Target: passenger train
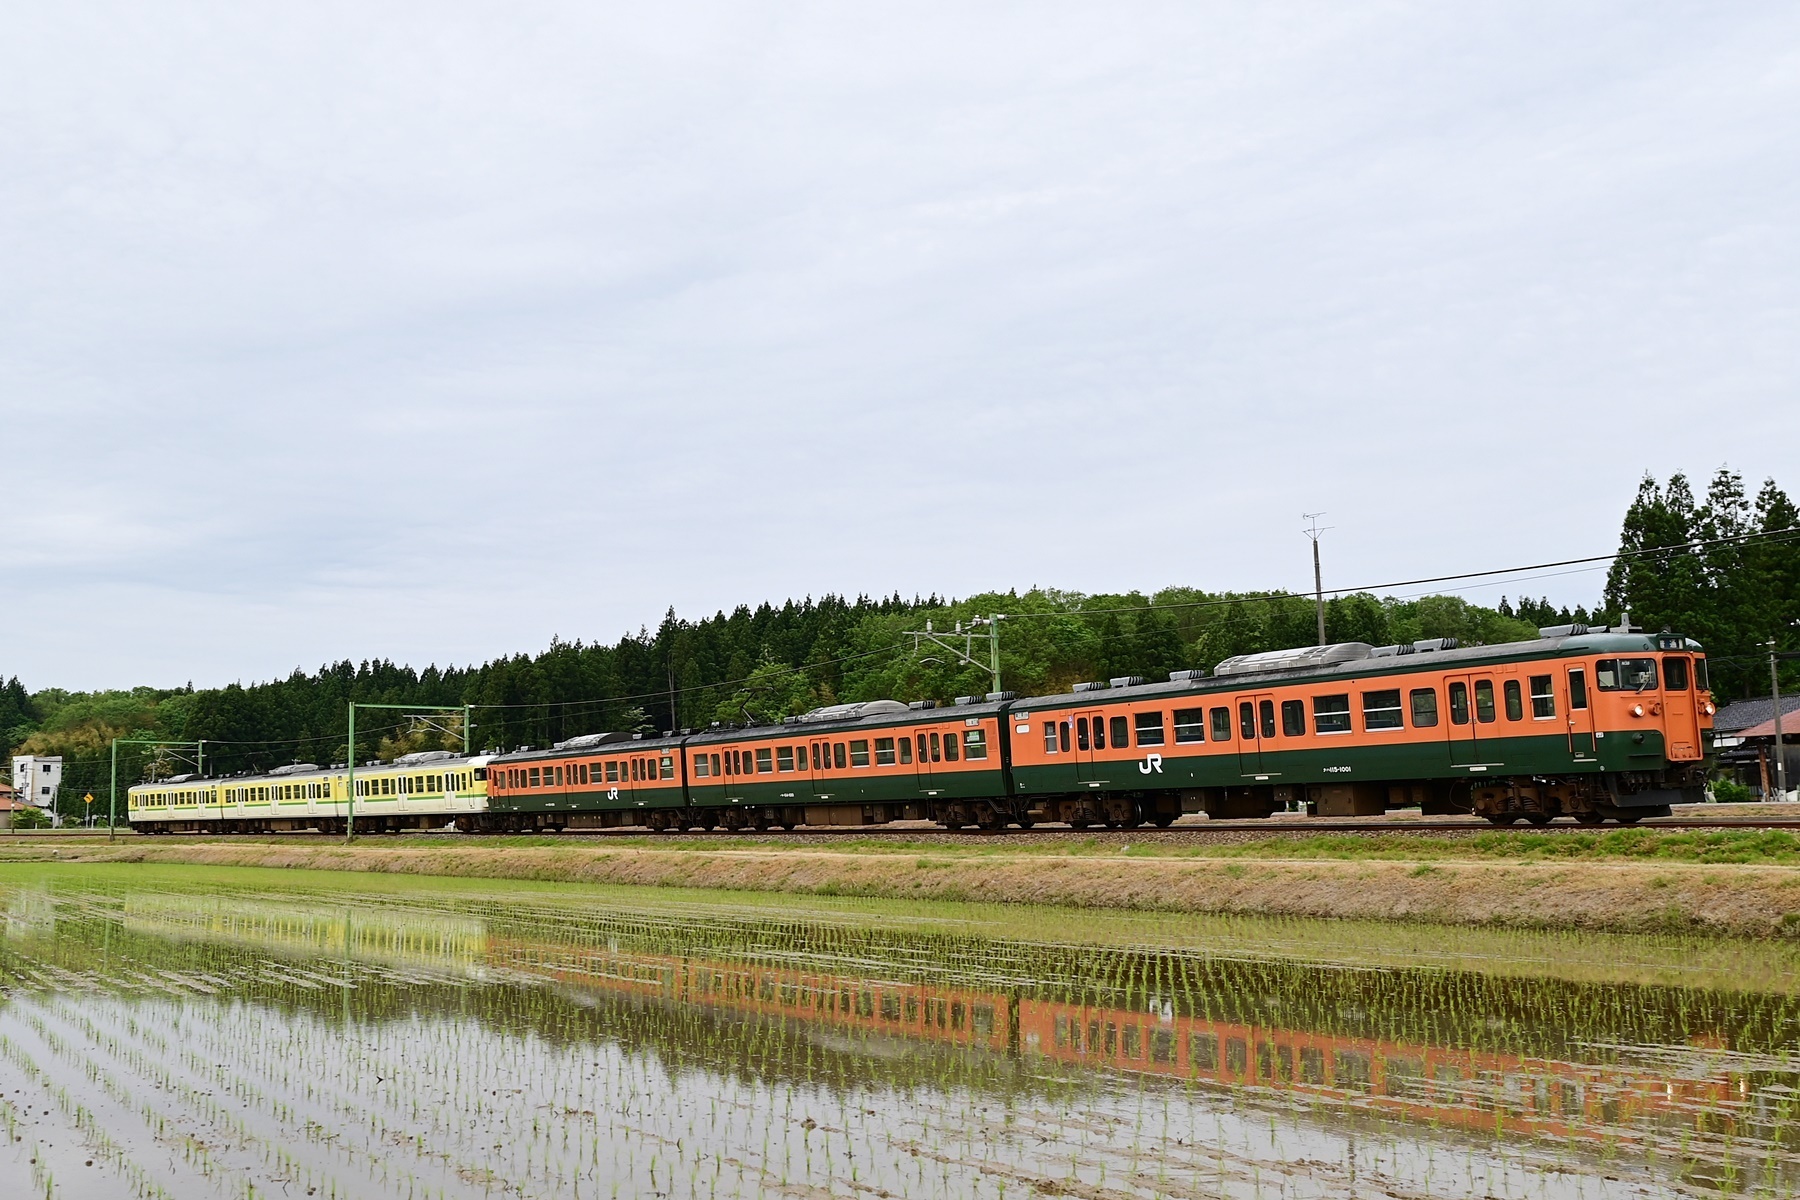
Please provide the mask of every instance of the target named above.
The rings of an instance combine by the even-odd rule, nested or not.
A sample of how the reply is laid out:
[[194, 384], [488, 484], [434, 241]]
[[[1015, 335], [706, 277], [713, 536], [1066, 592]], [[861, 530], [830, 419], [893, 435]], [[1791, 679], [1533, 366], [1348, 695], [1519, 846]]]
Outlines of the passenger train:
[[[1344, 643], [1240, 656], [1152, 683], [1136, 676], [1076, 685], [1066, 694], [1023, 698], [1005, 692], [957, 698], [953, 704], [878, 700], [830, 706], [776, 724], [645, 735], [600, 732], [538, 749], [467, 756], [430, 751], [356, 769], [355, 827], [372, 832], [436, 828], [500, 832], [618, 827], [763, 829], [930, 820], [948, 828], [1168, 825], [1185, 813], [1244, 819], [1303, 809], [1318, 816], [1372, 815], [1407, 806], [1432, 814], [1474, 813], [1497, 823], [1634, 821], [1704, 797], [1714, 710], [1702, 646], [1677, 635], [1576, 625], [1547, 628], [1530, 641], [1460, 649], [1451, 638], [1388, 646]], [[343, 831], [349, 813], [348, 769], [301, 764], [258, 776], [172, 779], [130, 789], [129, 821], [143, 832]]]

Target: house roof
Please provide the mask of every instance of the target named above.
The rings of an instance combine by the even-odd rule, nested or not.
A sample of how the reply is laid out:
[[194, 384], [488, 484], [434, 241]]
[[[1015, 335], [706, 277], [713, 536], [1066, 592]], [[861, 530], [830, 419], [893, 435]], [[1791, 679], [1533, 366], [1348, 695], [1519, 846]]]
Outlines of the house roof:
[[[1782, 732], [1784, 743], [1800, 747], [1800, 714], [1784, 711], [1782, 722]], [[1775, 732], [1773, 716], [1768, 721], [1733, 732], [1730, 736], [1746, 739], [1768, 738], [1772, 740]]]
[[[1734, 734], [1742, 736], [1760, 736], [1749, 732], [1752, 726], [1768, 723], [1771, 728], [1766, 736], [1772, 736], [1772, 725], [1775, 710], [1771, 697], [1762, 697], [1734, 702], [1719, 709], [1714, 718], [1714, 731], [1719, 734]], [[1800, 695], [1785, 695], [1781, 698], [1784, 732], [1790, 727], [1788, 716], [1800, 712]], [[1791, 726], [1800, 731], [1800, 720], [1795, 720]]]

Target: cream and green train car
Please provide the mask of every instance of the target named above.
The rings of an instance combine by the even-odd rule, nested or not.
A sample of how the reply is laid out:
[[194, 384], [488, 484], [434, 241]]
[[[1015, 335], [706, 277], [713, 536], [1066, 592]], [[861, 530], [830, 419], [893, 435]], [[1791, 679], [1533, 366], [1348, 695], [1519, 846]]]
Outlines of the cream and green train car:
[[[245, 833], [302, 831], [343, 832], [350, 813], [351, 771], [342, 765], [293, 764], [263, 774], [210, 778], [182, 776], [132, 787], [127, 795], [130, 826], [144, 833]], [[392, 762], [358, 766], [354, 771], [356, 831], [389, 832], [442, 828], [453, 824], [465, 829], [478, 827], [488, 808], [487, 755], [466, 756], [436, 750], [401, 756]]]

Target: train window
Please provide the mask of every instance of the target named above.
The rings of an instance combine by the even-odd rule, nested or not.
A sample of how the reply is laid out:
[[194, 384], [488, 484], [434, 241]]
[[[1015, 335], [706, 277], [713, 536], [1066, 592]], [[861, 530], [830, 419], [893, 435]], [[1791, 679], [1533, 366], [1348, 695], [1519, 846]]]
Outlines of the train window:
[[846, 749], [844, 743], [834, 743], [832, 747], [833, 767], [838, 770], [846, 769]]
[[896, 761], [895, 740], [891, 738], [877, 738], [874, 743], [876, 765], [887, 766], [895, 765]]
[[899, 761], [901, 765], [909, 765], [913, 763], [912, 743], [911, 738], [903, 736], [898, 739]]
[[792, 772], [794, 768], [794, 749], [790, 746], [782, 746], [777, 748], [776, 757], [777, 767], [780, 772]]
[[1693, 660], [1694, 666], [1695, 687], [1700, 691], [1705, 692], [1710, 691], [1707, 661], [1704, 657], [1698, 657]]
[[1121, 715], [1112, 717], [1110, 721], [1112, 746], [1117, 749], [1129, 748], [1131, 744], [1130, 735], [1130, 722], [1128, 717]]
[[1552, 678], [1548, 675], [1529, 677], [1533, 719], [1542, 719], [1553, 718], [1556, 714]]
[[870, 765], [869, 741], [865, 739], [859, 739], [848, 742], [850, 767], [865, 768]]
[[723, 773], [721, 769], [721, 756], [718, 754], [711, 754], [710, 757], [712, 772], [714, 776], [721, 776]]
[[1426, 728], [1435, 727], [1438, 722], [1438, 697], [1435, 689], [1412, 689], [1410, 696], [1413, 726], [1417, 728]]
[[1041, 723], [1044, 740], [1044, 754], [1058, 754], [1058, 738], [1057, 733], [1058, 725], [1057, 721], [1046, 721]]
[[756, 768], [759, 773], [774, 773], [774, 760], [772, 751], [766, 748], [756, 749]]
[[1231, 740], [1231, 724], [1229, 707], [1215, 707], [1210, 710], [1211, 734], [1212, 740], [1223, 742]]
[[[529, 768], [530, 779], [529, 786], [534, 787], [541, 786], [541, 773], [540, 768], [536, 767]], [[384, 778], [384, 785], [388, 783]], [[384, 786], [384, 792], [387, 790]]]
[[[565, 774], [564, 767], [559, 765], [555, 769], [555, 786], [559, 787], [564, 786], [565, 780]], [[420, 780], [415, 780], [416, 784]], [[430, 789], [420, 789], [424, 791]]]
[[662, 780], [673, 780], [675, 776], [674, 758], [670, 755], [664, 755], [660, 761], [660, 769], [659, 773]]
[[[941, 761], [940, 734], [932, 731], [929, 736], [930, 760], [934, 762]], [[920, 735], [922, 739], [926, 736]]]
[[1578, 668], [1569, 669], [1569, 684], [1570, 704], [1572, 710], [1584, 710], [1588, 708], [1587, 689], [1585, 679], [1585, 670]]
[[[616, 761], [608, 761], [605, 765], [605, 782], [614, 783], [619, 782], [618, 765]], [[696, 774], [704, 777], [707, 773], [704, 755], [698, 755], [696, 759]]]
[[1688, 661], [1684, 658], [1669, 657], [1663, 660], [1664, 678], [1664, 691], [1688, 691]]
[[1276, 735], [1276, 725], [1275, 706], [1273, 700], [1262, 700], [1258, 704], [1262, 737], [1266, 739], [1273, 739]]
[[1369, 731], [1399, 729], [1404, 728], [1404, 722], [1400, 691], [1395, 689], [1362, 693], [1364, 728]]
[[1313, 697], [1315, 731], [1319, 734], [1351, 733], [1350, 703], [1348, 694]]
[[1160, 711], [1153, 712], [1141, 712], [1135, 715], [1135, 741], [1137, 746], [1161, 746], [1165, 743], [1164, 714]]
[[589, 767], [587, 763], [578, 764], [578, 781], [581, 785], [585, 785], [589, 784]]
[[1655, 660], [1648, 658], [1633, 658], [1629, 659], [1601, 659], [1596, 664], [1596, 685], [1600, 691], [1647, 691], [1657, 688], [1657, 674]]
[[1474, 686], [1476, 720], [1481, 723], [1493, 723], [1497, 717], [1493, 684], [1491, 679], [1477, 679]]
[[1297, 700], [1282, 701], [1281, 710], [1283, 735], [1290, 737], [1304, 736], [1305, 732], [1304, 702]]
[[1449, 705], [1451, 722], [1456, 725], [1467, 725], [1470, 719], [1467, 684], [1457, 681], [1449, 684]]
[[985, 739], [985, 731], [980, 729], [965, 730], [964, 737], [965, 758], [969, 760], [985, 760], [987, 756], [987, 747]]
[[943, 749], [945, 761], [958, 761], [958, 739], [956, 731], [952, 730], [945, 733]]
[[1518, 680], [1514, 679], [1504, 681], [1503, 692], [1507, 721], [1517, 721], [1523, 719], [1523, 710], [1522, 689]]
[[1071, 730], [1070, 723], [1064, 719], [1059, 726], [1059, 744], [1061, 752], [1068, 753], [1071, 747]]
[[927, 742], [927, 736], [924, 732], [916, 735], [917, 752], [918, 762], [923, 764], [929, 761]]
[[1096, 715], [1091, 721], [1093, 748], [1097, 750], [1107, 749], [1107, 744], [1105, 718]]
[[1076, 743], [1079, 750], [1086, 751], [1091, 748], [1088, 717], [1079, 717], [1076, 721]]
[[1254, 741], [1256, 737], [1256, 728], [1253, 704], [1247, 701], [1239, 703], [1238, 710], [1240, 736], [1247, 741]]
[[[629, 760], [630, 768], [630, 777], [633, 782], [641, 781], [641, 761], [635, 757]], [[732, 762], [728, 753], [725, 760], [725, 774], [728, 776], [732, 774]]]
[[1174, 712], [1175, 738], [1176, 743], [1188, 743], [1203, 742], [1205, 738], [1205, 709], [1182, 709]]

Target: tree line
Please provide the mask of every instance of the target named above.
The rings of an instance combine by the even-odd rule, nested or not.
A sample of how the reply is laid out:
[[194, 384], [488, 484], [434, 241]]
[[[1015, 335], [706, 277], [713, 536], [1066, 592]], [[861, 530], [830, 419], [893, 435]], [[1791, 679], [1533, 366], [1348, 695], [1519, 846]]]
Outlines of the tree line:
[[[89, 788], [105, 789], [113, 737], [205, 741], [207, 773], [266, 769], [289, 762], [345, 762], [347, 702], [473, 707], [470, 741], [478, 750], [541, 746], [595, 730], [654, 731], [773, 720], [824, 704], [880, 698], [941, 701], [991, 690], [985, 629], [969, 622], [997, 614], [1004, 688], [1026, 695], [1062, 692], [1077, 682], [1211, 667], [1233, 655], [1311, 644], [1316, 639], [1314, 602], [1309, 596], [1231, 594], [1175, 586], [1158, 592], [1088, 595], [1051, 589], [980, 594], [962, 599], [830, 596], [739, 608], [694, 621], [668, 612], [659, 624], [609, 642], [555, 641], [541, 653], [500, 658], [477, 666], [417, 669], [387, 661], [342, 661], [245, 687], [28, 692], [15, 678], [0, 685], [0, 736], [14, 752], [64, 755], [66, 807]], [[1649, 629], [1668, 625], [1709, 645], [1722, 698], [1758, 693], [1756, 643], [1792, 625], [1800, 582], [1800, 543], [1775, 537], [1741, 539], [1794, 526], [1794, 507], [1771, 480], [1751, 502], [1737, 476], [1721, 470], [1701, 503], [1679, 474], [1662, 485], [1647, 477], [1625, 516], [1618, 560], [1595, 607], [1559, 608], [1540, 598], [1483, 606], [1449, 594], [1407, 599], [1353, 593], [1326, 602], [1327, 640], [1384, 644], [1447, 636], [1471, 646], [1530, 638], [1542, 624], [1616, 621], [1622, 608]], [[462, 744], [459, 714], [421, 725], [390, 714], [359, 715], [358, 760]], [[192, 769], [192, 762], [135, 748], [121, 754], [123, 780]], [[972, 665], [933, 641], [911, 636], [930, 630], [978, 661]], [[1712, 537], [1718, 545], [1664, 551]]]

